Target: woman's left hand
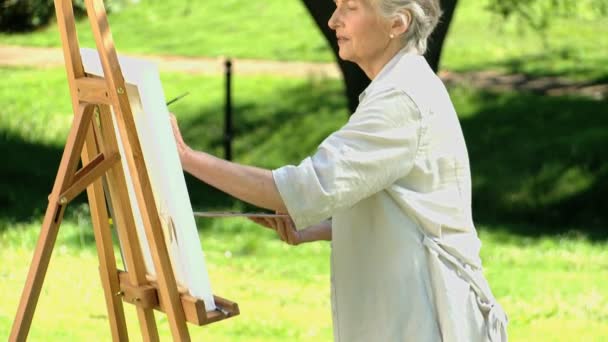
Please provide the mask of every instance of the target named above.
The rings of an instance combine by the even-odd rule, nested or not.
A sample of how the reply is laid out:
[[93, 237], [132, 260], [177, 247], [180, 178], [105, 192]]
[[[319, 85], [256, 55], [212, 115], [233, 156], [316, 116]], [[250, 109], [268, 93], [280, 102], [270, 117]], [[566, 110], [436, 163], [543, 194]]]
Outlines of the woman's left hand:
[[304, 242], [302, 232], [297, 230], [296, 229], [292, 219], [288, 216], [284, 217], [249, 217], [250, 220], [268, 228], [275, 230], [281, 239], [283, 241], [291, 245], [295, 246], [300, 244]]

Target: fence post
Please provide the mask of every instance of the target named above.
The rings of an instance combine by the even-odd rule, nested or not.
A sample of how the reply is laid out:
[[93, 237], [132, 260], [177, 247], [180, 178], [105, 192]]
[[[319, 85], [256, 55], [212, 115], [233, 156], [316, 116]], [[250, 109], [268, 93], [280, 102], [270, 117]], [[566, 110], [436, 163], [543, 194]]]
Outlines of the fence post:
[[232, 96], [231, 92], [232, 74], [232, 63], [231, 59], [226, 59], [225, 64], [225, 106], [224, 129], [224, 144], [225, 160], [232, 160], [232, 137], [233, 133], [232, 112]]

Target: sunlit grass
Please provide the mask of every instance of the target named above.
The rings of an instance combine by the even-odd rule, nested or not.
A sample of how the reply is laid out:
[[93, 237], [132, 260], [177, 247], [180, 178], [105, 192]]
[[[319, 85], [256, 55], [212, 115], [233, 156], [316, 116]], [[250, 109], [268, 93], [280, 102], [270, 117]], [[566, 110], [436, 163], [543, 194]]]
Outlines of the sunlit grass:
[[[562, 75], [580, 80], [586, 80], [605, 77], [607, 73], [606, 64], [608, 56], [602, 52], [608, 50], [608, 40], [599, 38], [598, 33], [608, 31], [608, 17], [594, 19], [579, 17], [573, 14], [568, 18], [552, 17], [548, 31], [537, 32], [522, 24], [521, 20], [505, 20], [498, 15], [492, 14], [485, 9], [489, 1], [466, 0], [459, 2], [444, 48], [442, 66], [454, 71], [497, 69], [506, 72], [523, 72], [539, 76], [553, 75]], [[542, 42], [541, 33], [547, 38], [547, 46]]]
[[[201, 233], [214, 293], [238, 302], [242, 312], [240, 316], [205, 327], [189, 327], [194, 340], [247, 341], [331, 341], [331, 322], [329, 298], [329, 243], [317, 243], [293, 248], [280, 242], [271, 232], [241, 219], [217, 220]], [[484, 243], [482, 254], [486, 274], [496, 294], [510, 317], [509, 332], [513, 340], [566, 341], [598, 341], [608, 338], [608, 288], [602, 285], [608, 281], [608, 253], [606, 243], [591, 243], [583, 238], [574, 236], [559, 236], [541, 239], [521, 238], [501, 231], [501, 227], [482, 227], [481, 237]], [[30, 333], [33, 340], [109, 340], [109, 328], [97, 268], [98, 263], [89, 226], [80, 227], [69, 221], [62, 226]], [[8, 336], [39, 228], [39, 221], [14, 227], [0, 236], [2, 266], [0, 272], [0, 336]], [[130, 334], [137, 340], [139, 329], [133, 308], [125, 304]], [[163, 340], [171, 338], [167, 322], [161, 315], [156, 315]], [[79, 242], [84, 231], [84, 245]]]
[[[184, 1], [145, 0], [128, 6], [121, 11], [110, 15], [109, 20], [114, 39], [119, 51], [130, 52], [195, 56], [226, 56], [281, 60], [331, 60], [331, 52], [326, 46], [325, 41], [301, 2], [273, 0], [254, 2], [230, 1], [204, 1], [200, 0]], [[7, 44], [45, 46], [57, 46], [61, 44], [57, 25], [52, 25], [35, 33], [14, 35], [0, 34], [0, 42]], [[77, 26], [81, 44], [88, 46], [95, 46], [88, 21], [82, 19]]]
[[[498, 93], [455, 87], [450, 92], [461, 120], [471, 159], [476, 217], [486, 222], [520, 222], [543, 227], [543, 233], [563, 232], [573, 229], [594, 230], [593, 237], [606, 236], [603, 226], [608, 220], [601, 209], [601, 193], [606, 187], [608, 164], [602, 156], [608, 133], [604, 128], [608, 123], [606, 103], [577, 97], [548, 97], [514, 92]], [[279, 77], [250, 77], [236, 76], [234, 80], [234, 130], [233, 154], [236, 161], [271, 168], [298, 162], [311, 153], [326, 136], [346, 122], [347, 116], [341, 83], [337, 80], [317, 79], [283, 79]], [[41, 211], [30, 210], [44, 206], [46, 187], [50, 187], [72, 117], [64, 71], [57, 69], [45, 70], [0, 68], [5, 87], [0, 88], [0, 102], [6, 104], [0, 111], [1, 148], [7, 162], [2, 170], [4, 177], [0, 182], [6, 211], [21, 218]], [[207, 151], [219, 156], [223, 156], [223, 80], [219, 77], [207, 77], [168, 73], [161, 75], [167, 98], [189, 91], [190, 95], [170, 107], [177, 116], [185, 138], [193, 147]], [[231, 206], [233, 201], [189, 179], [193, 201], [199, 208], [210, 205]], [[23, 183], [10, 181], [16, 177], [29, 180]]]
[[[606, 103], [573, 97], [549, 98], [528, 94], [483, 92], [462, 87], [449, 89], [459, 113], [470, 153], [474, 185], [474, 214], [480, 224], [485, 270], [495, 293], [509, 314], [511, 339], [526, 341], [607, 340], [608, 334], [608, 266], [605, 226], [606, 216], [601, 209], [607, 166], [604, 156], [606, 116], [596, 114], [605, 112]], [[206, 327], [190, 329], [194, 340], [245, 341], [331, 341], [329, 293], [329, 245], [325, 242], [291, 249], [269, 232], [241, 219], [198, 221], [214, 292], [241, 304], [242, 316]], [[15, 312], [71, 118], [71, 111], [64, 71], [0, 68], [4, 86], [0, 90], [0, 151], [5, 161], [0, 171], [0, 340], [8, 334]], [[235, 160], [267, 167], [300, 162], [324, 137], [348, 119], [341, 84], [336, 80], [310, 79], [283, 79], [276, 77], [237, 77], [234, 81], [235, 129]], [[97, 259], [92, 238], [88, 208], [81, 199], [68, 207], [32, 328], [32, 340], [109, 340], [109, 329], [97, 271]], [[172, 106], [187, 140], [194, 146], [222, 156], [223, 79], [216, 77], [202, 77], [179, 74], [162, 74], [167, 98], [188, 90], [192, 94]], [[188, 177], [189, 191], [195, 209], [240, 206], [229, 198]], [[132, 308], [128, 308], [129, 330], [138, 341], [139, 329]], [[171, 338], [165, 317], [157, 316], [163, 339]]]
[[[218, 223], [203, 235], [202, 239], [214, 293], [239, 303], [243, 315], [208, 327], [190, 329], [194, 340], [216, 339], [222, 341], [279, 341], [287, 339], [302, 340], [328, 340], [331, 335], [331, 324], [329, 303], [328, 244], [321, 244], [295, 249], [283, 244], [262, 228], [238, 221]], [[63, 224], [56, 245], [30, 335], [33, 340], [110, 340], [109, 328], [102, 289], [100, 285], [96, 252], [91, 240], [90, 226], [79, 227], [69, 221]], [[0, 338], [7, 336], [15, 312], [30, 260], [40, 222], [16, 225], [0, 237], [2, 267], [0, 273]], [[130, 333], [135, 337], [139, 336], [139, 329], [133, 307], [125, 305]], [[156, 315], [162, 340], [171, 338], [166, 318], [162, 315]], [[81, 227], [86, 229], [84, 246], [80, 244]]]
[[[196, 56], [228, 56], [241, 58], [284, 60], [333, 61], [333, 56], [324, 38], [301, 2], [293, 1], [270, 0], [259, 2], [227, 1], [174, 1], [144, 0], [126, 7], [121, 11], [110, 15], [110, 24], [119, 52]], [[507, 21], [485, 9], [489, 1], [461, 0], [458, 5], [443, 51], [442, 65], [445, 69], [462, 71], [466, 70], [497, 69], [508, 72], [524, 72], [536, 75], [557, 74], [581, 80], [603, 78], [608, 74], [608, 56], [603, 52], [608, 50], [608, 40], [600, 38], [608, 34], [608, 19], [591, 17], [553, 18], [549, 29], [543, 34], [547, 37], [545, 46], [539, 34], [516, 20]], [[44, 46], [60, 46], [58, 27], [52, 26], [30, 34], [0, 34], [0, 44]], [[94, 46], [88, 22], [82, 21], [77, 25], [81, 43], [86, 46]]]

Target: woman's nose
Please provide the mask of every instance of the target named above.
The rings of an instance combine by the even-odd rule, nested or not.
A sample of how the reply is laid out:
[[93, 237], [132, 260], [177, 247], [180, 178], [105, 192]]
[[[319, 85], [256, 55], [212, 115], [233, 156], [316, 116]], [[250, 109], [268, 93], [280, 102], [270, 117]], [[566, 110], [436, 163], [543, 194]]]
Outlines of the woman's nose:
[[338, 25], [337, 23], [338, 21], [337, 14], [338, 10], [336, 9], [332, 14], [332, 15], [329, 19], [328, 24], [329, 28], [335, 31]]

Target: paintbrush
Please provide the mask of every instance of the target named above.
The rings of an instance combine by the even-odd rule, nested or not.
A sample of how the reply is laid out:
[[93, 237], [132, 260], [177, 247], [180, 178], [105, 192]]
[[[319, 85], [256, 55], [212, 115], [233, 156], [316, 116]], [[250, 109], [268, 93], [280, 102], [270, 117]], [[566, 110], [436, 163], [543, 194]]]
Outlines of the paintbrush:
[[168, 106], [173, 103], [186, 96], [189, 95], [189, 92], [186, 92], [168, 101], [166, 104]]

